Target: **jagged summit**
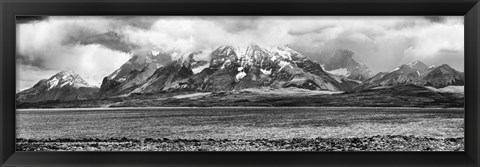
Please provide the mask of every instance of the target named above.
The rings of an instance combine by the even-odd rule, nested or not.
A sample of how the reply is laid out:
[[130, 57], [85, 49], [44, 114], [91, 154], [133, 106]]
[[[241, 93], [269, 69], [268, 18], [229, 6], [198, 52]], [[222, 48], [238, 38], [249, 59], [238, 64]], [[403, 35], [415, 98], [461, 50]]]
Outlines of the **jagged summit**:
[[408, 64], [404, 64], [391, 71], [386, 73], [382, 72], [367, 80], [356, 88], [357, 90], [371, 88], [381, 86], [393, 86], [400, 85], [413, 84], [419, 86], [432, 86], [438, 88], [445, 87], [451, 85], [464, 85], [464, 75], [449, 66], [450, 65], [445, 64], [438, 66], [428, 66], [420, 61], [415, 61]]
[[451, 70], [455, 70], [447, 64], [443, 64], [437, 67], [439, 68], [451, 71]]
[[98, 88], [89, 84], [78, 74], [72, 71], [62, 71], [58, 73], [47, 79], [43, 79], [38, 82], [32, 87], [21, 92], [17, 93], [16, 98], [19, 101], [29, 102], [33, 102], [51, 100], [72, 100], [89, 99], [94, 97], [94, 95], [98, 90]]
[[79, 77], [81, 76], [70, 70], [65, 70], [67, 71], [62, 71], [54, 75], [45, 81], [50, 89], [56, 87], [63, 87], [69, 85], [67, 86], [80, 87], [94, 87], [86, 82], [83, 78]]
[[319, 56], [317, 61], [321, 63], [326, 71], [332, 74], [338, 75], [346, 77], [350, 79], [362, 81], [367, 79], [372, 76], [371, 72], [368, 67], [364, 64], [359, 62], [354, 59], [354, 52], [350, 50], [346, 49], [337, 49], [332, 51], [327, 52], [327, 51], [324, 52]]
[[[17, 94], [17, 100], [24, 102], [34, 102], [46, 100], [71, 100], [128, 96], [132, 94], [141, 94], [148, 95], [167, 92], [196, 91], [206, 92], [233, 91], [251, 88], [261, 88], [276, 89], [293, 87], [303, 89], [330, 91], [334, 92], [370, 89], [375, 87], [405, 85], [429, 86], [440, 88], [451, 85], [464, 85], [464, 74], [445, 64], [438, 66], [428, 66], [420, 60], [401, 65], [389, 72], [381, 72], [369, 78], [370, 72], [367, 66], [353, 59], [354, 51], [338, 49], [325, 59], [324, 64], [318, 63], [287, 46], [272, 46], [264, 47], [254, 44], [240, 46], [224, 45], [208, 50], [194, 51], [182, 54], [176, 54], [159, 51], [150, 51], [138, 52], [118, 69], [104, 78], [100, 89], [93, 87], [73, 71], [62, 71], [46, 79], [41, 80], [33, 87]], [[172, 56], [177, 58], [172, 60]]]
[[438, 88], [446, 87], [447, 86], [451, 85], [456, 86], [460, 86], [465, 84], [465, 81], [464, 74], [452, 68], [448, 65], [444, 64], [437, 67], [428, 69], [425, 73], [420, 76], [415, 82], [415, 84], [419, 85], [432, 86]]
[[[270, 87], [274, 88], [293, 87], [316, 90], [323, 90], [338, 91], [347, 90], [357, 83], [341, 77], [333, 76], [324, 72], [320, 65], [310, 60], [290, 47], [280, 47], [276, 46], [264, 47], [254, 44], [240, 46], [226, 45], [220, 46], [211, 50], [204, 50], [186, 53], [167, 64], [152, 71], [141, 80], [135, 80], [134, 84], [124, 84], [132, 81], [132, 77], [128, 77], [123, 81], [104, 80], [100, 93], [107, 92], [105, 96], [113, 96], [128, 95], [132, 93], [148, 93], [170, 91], [188, 90], [209, 91], [227, 91], [258, 87]], [[142, 73], [143, 70], [136, 72], [133, 70], [129, 73]], [[197, 57], [209, 57], [208, 61]]]
[[412, 62], [407, 64], [403, 64], [391, 71], [389, 72], [394, 72], [396, 71], [402, 73], [414, 72], [418, 74], [416, 75], [421, 75], [423, 73], [428, 69], [431, 68], [422, 62], [417, 60], [417, 61]]
[[413, 62], [406, 65], [409, 66], [411, 68], [421, 71], [425, 70], [429, 68], [427, 65], [420, 61], [417, 60]]
[[155, 70], [171, 62], [171, 53], [155, 50], [156, 51], [146, 51], [138, 52], [118, 69], [109, 75], [104, 78], [101, 85], [99, 93], [100, 96], [107, 96], [111, 94], [115, 94], [133, 86], [135, 86], [142, 83], [155, 72]]
[[[274, 46], [267, 48], [263, 48], [256, 44], [248, 44], [250, 45], [239, 46], [225, 45], [221, 46], [214, 50], [211, 54], [212, 55], [210, 64], [214, 68], [222, 68], [222, 65], [228, 65], [233, 62], [239, 63], [240, 66], [248, 68], [249, 66], [268, 65], [262, 62], [268, 62], [284, 60], [289, 61], [293, 61], [300, 60], [306, 57], [292, 49], [288, 47], [284, 47]], [[221, 65], [218, 63], [223, 63]]]

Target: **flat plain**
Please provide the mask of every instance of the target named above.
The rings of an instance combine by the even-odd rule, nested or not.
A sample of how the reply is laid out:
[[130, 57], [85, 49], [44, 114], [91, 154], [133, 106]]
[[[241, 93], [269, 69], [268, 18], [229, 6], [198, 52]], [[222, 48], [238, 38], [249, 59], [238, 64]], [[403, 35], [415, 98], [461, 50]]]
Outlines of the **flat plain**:
[[[357, 151], [361, 150], [404, 151], [415, 150], [458, 151], [463, 150], [464, 124], [464, 108], [418, 108], [396, 107], [286, 107], [280, 108], [258, 107], [224, 107], [186, 108], [126, 108], [70, 109], [18, 109], [17, 114], [17, 150], [29, 151], [64, 150], [152, 150], [197, 151], [208, 150], [227, 151], [250, 150], [254, 151], [265, 150], [315, 150], [320, 151], [340, 150]], [[112, 149], [112, 145], [119, 146]], [[280, 142], [285, 144], [276, 145]]]

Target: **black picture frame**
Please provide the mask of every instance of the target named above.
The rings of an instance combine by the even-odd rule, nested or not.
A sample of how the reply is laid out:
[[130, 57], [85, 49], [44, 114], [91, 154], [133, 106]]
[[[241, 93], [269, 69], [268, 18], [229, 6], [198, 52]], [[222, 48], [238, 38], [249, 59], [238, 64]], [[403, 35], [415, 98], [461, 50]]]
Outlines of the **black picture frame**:
[[[1, 22], [0, 41], [0, 95], [0, 166], [135, 166], [383, 166], [430, 166], [434, 167], [449, 166], [475, 167], [480, 165], [479, 100], [479, 71], [480, 61], [479, 57], [480, 39], [480, 5], [478, 0], [274, 0], [141, 0], [0, 0], [0, 16]], [[466, 77], [465, 96], [465, 152], [15, 152], [15, 19], [16, 15], [460, 15], [465, 16], [465, 73]]]

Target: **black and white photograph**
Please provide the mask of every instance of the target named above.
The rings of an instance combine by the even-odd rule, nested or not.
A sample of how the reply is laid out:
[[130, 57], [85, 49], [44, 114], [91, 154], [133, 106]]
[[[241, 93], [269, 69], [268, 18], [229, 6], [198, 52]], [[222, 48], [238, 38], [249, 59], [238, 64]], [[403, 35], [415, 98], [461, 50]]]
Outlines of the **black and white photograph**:
[[464, 152], [465, 83], [464, 16], [16, 16], [16, 93], [15, 97], [16, 115], [16, 151], [309, 151], [326, 152], [377, 151], [459, 151]]

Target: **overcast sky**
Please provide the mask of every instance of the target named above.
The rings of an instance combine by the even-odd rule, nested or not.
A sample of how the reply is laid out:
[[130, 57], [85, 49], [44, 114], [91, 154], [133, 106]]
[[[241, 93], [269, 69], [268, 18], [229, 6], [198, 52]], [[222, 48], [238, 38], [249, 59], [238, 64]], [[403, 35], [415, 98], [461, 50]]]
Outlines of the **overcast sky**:
[[17, 89], [22, 90], [32, 86], [41, 79], [45, 79], [62, 70], [72, 70], [78, 73], [91, 84], [99, 86], [103, 78], [117, 69], [134, 54], [143, 54], [150, 51], [159, 51], [172, 52], [175, 58], [183, 53], [192, 51], [215, 48], [221, 45], [243, 45], [255, 43], [261, 46], [281, 46], [288, 45], [301, 53], [311, 57], [316, 56], [324, 50], [341, 49], [349, 49], [355, 53], [354, 58], [364, 63], [375, 73], [383, 71], [389, 71], [400, 65], [417, 60], [422, 61], [428, 65], [448, 64], [459, 71], [464, 71], [464, 21], [462, 16], [450, 17], [429, 16], [425, 17], [408, 16], [396, 17], [363, 16], [359, 17], [333, 16], [302, 16], [288, 17], [280, 16], [268, 17], [246, 16], [214, 17], [210, 16], [196, 17], [188, 16], [176, 17], [168, 16], [158, 17], [108, 16], [104, 17], [91, 16], [89, 17], [42, 17], [17, 20]]

